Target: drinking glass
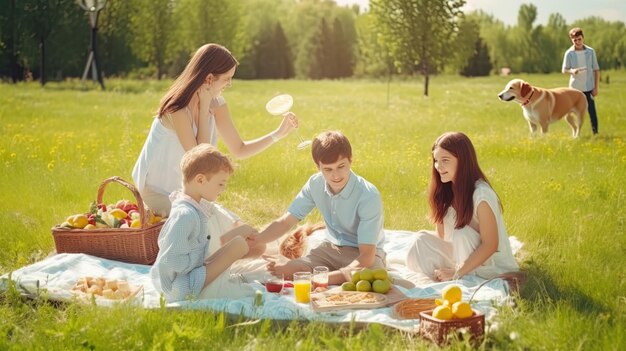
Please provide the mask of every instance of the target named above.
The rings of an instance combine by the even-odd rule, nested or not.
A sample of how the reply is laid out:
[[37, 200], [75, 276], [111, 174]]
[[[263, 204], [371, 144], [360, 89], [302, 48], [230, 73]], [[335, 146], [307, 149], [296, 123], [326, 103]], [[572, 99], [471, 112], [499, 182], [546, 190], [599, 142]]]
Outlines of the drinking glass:
[[317, 289], [319, 287], [326, 289], [328, 289], [329, 268], [325, 266], [316, 266], [313, 271], [312, 286], [313, 290]]
[[296, 302], [301, 303], [309, 303], [310, 299], [311, 285], [311, 281], [312, 273], [308, 272], [297, 272], [293, 274], [294, 289], [295, 293], [295, 298]]
[[[290, 111], [290, 110], [293, 105], [293, 99], [291, 95], [287, 94], [282, 94], [275, 97], [268, 101], [266, 105], [266, 110], [271, 114], [276, 116], [280, 116]], [[312, 144], [312, 140], [304, 140], [300, 135], [297, 128], [296, 131], [296, 135], [300, 142], [297, 147], [300, 150], [304, 149]]]
[[276, 293], [281, 293], [283, 289], [284, 285], [284, 281], [283, 276], [282, 274], [272, 275], [273, 274], [269, 274], [265, 277], [264, 281], [265, 287], [267, 292]]

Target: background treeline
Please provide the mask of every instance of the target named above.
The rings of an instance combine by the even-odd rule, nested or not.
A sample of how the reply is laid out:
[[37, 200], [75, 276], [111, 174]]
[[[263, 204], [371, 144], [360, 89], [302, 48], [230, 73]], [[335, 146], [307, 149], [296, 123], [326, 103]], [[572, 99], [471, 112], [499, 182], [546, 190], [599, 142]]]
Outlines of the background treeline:
[[[387, 44], [394, 41], [380, 27], [385, 13], [381, 11], [360, 12], [358, 7], [339, 7], [331, 0], [132, 0], [108, 0], [105, 9], [100, 13], [98, 33], [98, 61], [104, 75], [137, 78], [154, 78], [173, 77], [180, 73], [190, 56], [200, 45], [210, 42], [221, 43], [230, 49], [240, 61], [237, 78], [246, 79], [331, 79], [349, 77], [378, 77], [393, 74], [416, 74], [399, 64], [398, 50], [392, 52]], [[623, 22], [610, 22], [598, 17], [590, 17], [568, 24], [559, 13], [552, 14], [547, 25], [536, 25], [537, 9], [534, 5], [521, 5], [517, 25], [510, 26], [482, 12], [471, 12], [456, 18], [443, 18], [439, 21], [453, 21], [451, 35], [441, 36], [437, 64], [428, 68], [431, 74], [444, 71], [470, 76], [485, 75], [498, 72], [503, 67], [509, 67], [512, 72], [552, 72], [560, 70], [563, 52], [571, 45], [566, 33], [573, 26], [583, 27], [588, 42], [597, 52], [601, 69], [619, 69], [626, 65], [626, 29]], [[87, 13], [73, 0], [0, 0], [0, 79], [16, 81], [27, 79], [56, 80], [81, 76], [89, 53], [90, 31]], [[446, 0], [374, 1], [383, 4], [416, 4], [417, 16], [435, 3], [448, 3]], [[419, 31], [440, 31], [442, 23], [432, 23]]]

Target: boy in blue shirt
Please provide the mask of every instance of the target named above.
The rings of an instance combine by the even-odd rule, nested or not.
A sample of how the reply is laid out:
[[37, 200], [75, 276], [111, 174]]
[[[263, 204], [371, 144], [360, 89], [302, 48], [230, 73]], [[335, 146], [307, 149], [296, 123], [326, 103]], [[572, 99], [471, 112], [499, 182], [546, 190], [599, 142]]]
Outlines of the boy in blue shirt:
[[255, 291], [247, 291], [245, 286], [230, 281], [229, 268], [235, 261], [244, 257], [251, 250], [245, 237], [257, 231], [246, 225], [242, 225], [224, 234], [221, 239], [228, 238], [227, 242], [208, 257], [211, 234], [216, 241], [221, 233], [211, 233], [209, 228], [216, 228], [215, 222], [219, 220], [219, 216], [212, 204], [201, 200], [213, 202], [225, 188], [228, 180], [234, 169], [230, 159], [210, 144], [199, 144], [185, 153], [181, 161], [183, 180], [182, 192], [176, 191], [171, 194], [172, 210], [159, 235], [158, 241], [159, 251], [156, 261], [150, 271], [152, 280], [157, 291], [162, 292], [168, 302], [185, 300], [190, 297], [234, 297], [252, 295]]
[[315, 266], [326, 266], [330, 269], [329, 284], [334, 285], [340, 284], [348, 279], [348, 272], [360, 267], [384, 267], [385, 255], [382, 246], [384, 240], [383, 221], [383, 208], [380, 194], [376, 187], [351, 171], [352, 150], [348, 139], [338, 131], [329, 131], [319, 134], [312, 142], [312, 159], [320, 172], [313, 175], [302, 188], [285, 214], [273, 222], [260, 234], [248, 239], [254, 242], [251, 246], [268, 243], [279, 238], [311, 212], [315, 207], [319, 210], [324, 219], [327, 230], [326, 239], [317, 247], [312, 249], [307, 256], [280, 264], [269, 262], [268, 269], [271, 273], [283, 274], [287, 280], [297, 271], [312, 271]]
[[569, 30], [569, 36], [573, 44], [565, 53], [562, 66], [562, 73], [570, 75], [569, 87], [582, 91], [585, 95], [588, 103], [588, 108], [593, 134], [598, 134], [598, 122], [594, 98], [598, 95], [599, 73], [599, 67], [595, 51], [590, 47], [585, 45], [583, 32], [581, 28], [576, 27]]

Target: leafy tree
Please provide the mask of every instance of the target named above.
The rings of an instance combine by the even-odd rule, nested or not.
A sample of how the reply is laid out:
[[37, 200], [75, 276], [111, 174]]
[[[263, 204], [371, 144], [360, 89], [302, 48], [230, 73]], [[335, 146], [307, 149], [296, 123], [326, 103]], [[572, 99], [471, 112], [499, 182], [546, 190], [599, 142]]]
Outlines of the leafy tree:
[[0, 8], [5, 10], [0, 12], [0, 76], [9, 76], [14, 84], [23, 77], [23, 67], [19, 62], [19, 55], [21, 42], [19, 33], [23, 32], [23, 28], [25, 23], [22, 19], [24, 14], [20, 6], [16, 6], [16, 0], [0, 0]]
[[354, 73], [358, 76], [372, 76], [377, 77], [390, 76], [395, 70], [394, 64], [389, 52], [388, 48], [380, 39], [380, 34], [376, 25], [375, 19], [370, 13], [366, 13], [357, 17], [355, 22], [357, 33], [357, 47], [358, 49]]
[[[73, 0], [0, 0], [0, 7], [4, 10], [0, 12], [0, 76], [9, 76], [13, 82], [24, 79], [29, 79], [33, 75], [38, 78], [43, 86], [49, 78], [51, 72], [57, 72], [60, 79], [64, 70], [73, 72], [82, 60], [86, 38], [76, 37], [75, 33], [83, 24], [83, 12]], [[76, 67], [69, 67], [69, 65], [77, 65]], [[79, 67], [75, 72], [80, 72]]]
[[172, 18], [175, 2], [172, 0], [136, 0], [132, 2], [131, 29], [132, 47], [135, 55], [141, 59], [153, 65], [156, 69], [156, 77], [160, 80], [164, 75], [166, 71], [166, 64], [171, 55], [168, 51], [171, 38], [172, 28], [175, 28], [175, 24]]
[[54, 19], [58, 18], [59, 2], [47, 0], [30, 0], [24, 2], [25, 15], [32, 27], [31, 30], [32, 35], [38, 44], [40, 61], [39, 70], [40, 84], [43, 86], [46, 82], [46, 42], [51, 32], [54, 25]]
[[321, 79], [330, 77], [333, 74], [331, 60], [332, 62], [332, 39], [330, 29], [325, 19], [323, 17], [319, 23], [317, 35], [311, 35], [308, 40], [311, 48], [311, 59], [309, 67], [309, 77], [313, 79]]
[[291, 44], [292, 52], [296, 77], [305, 78], [321, 79], [323, 75], [320, 70], [321, 70], [319, 59], [323, 54], [323, 44], [320, 43], [321, 29], [321, 19], [332, 18], [332, 7], [337, 5], [310, 0], [306, 0], [295, 4], [290, 11], [292, 15], [285, 19], [283, 23], [285, 27], [288, 40]]
[[287, 41], [281, 23], [275, 23], [274, 30], [268, 28], [260, 33], [259, 39], [257, 40], [258, 44], [256, 47], [256, 65], [255, 63], [256, 78], [263, 79], [283, 79], [293, 77], [293, 66], [291, 60]]
[[539, 48], [543, 54], [544, 68], [543, 72], [549, 72], [560, 71], [564, 52], [571, 44], [568, 38], [568, 33], [569, 29], [564, 18], [558, 13], [554, 13], [549, 16], [548, 22], [543, 31], [545, 41]]
[[396, 62], [397, 67], [404, 70], [408, 73], [420, 72], [424, 77], [424, 95], [428, 96], [429, 75], [442, 67], [453, 52], [452, 44], [458, 27], [458, 22], [462, 15], [460, 8], [464, 5], [465, 0], [370, 0], [371, 10], [380, 26], [382, 36]]
[[461, 72], [461, 75], [470, 77], [479, 76], [488, 76], [492, 68], [492, 64], [491, 64], [487, 46], [479, 36], [475, 43], [475, 53], [470, 59], [468, 63]]
[[353, 76], [353, 65], [354, 59], [352, 47], [352, 43], [349, 42], [340, 19], [336, 17], [333, 23], [331, 52], [328, 55], [332, 58], [328, 63], [329, 66], [333, 68], [330, 78], [341, 78]]
[[104, 10], [101, 12], [99, 22], [99, 48], [100, 66], [103, 72], [120, 75], [124, 75], [139, 67], [144, 64], [133, 54], [132, 43], [132, 32], [131, 19], [134, 9], [131, 2], [125, 1], [108, 1]]
[[470, 59], [476, 55], [476, 44], [480, 37], [480, 29], [477, 21], [471, 17], [464, 17], [460, 22], [454, 44], [455, 50], [454, 55], [450, 60], [450, 64], [454, 73], [462, 72], [468, 64]]
[[540, 71], [540, 63], [542, 59], [540, 47], [542, 32], [542, 27], [532, 27], [537, 17], [537, 7], [531, 4], [524, 4], [520, 6], [518, 14], [518, 23], [511, 33], [510, 39], [515, 45], [511, 48], [514, 56], [512, 68], [516, 71], [527, 72], [536, 72]]
[[492, 16], [482, 11], [474, 11], [466, 16], [479, 24], [480, 32], [479, 36], [484, 40], [489, 50], [489, 54], [493, 67], [497, 70], [506, 67], [510, 68], [512, 65], [512, 55], [510, 52], [513, 45], [508, 39], [510, 28], [504, 25], [502, 21], [496, 19]]
[[[284, 29], [284, 18], [290, 15], [290, 9], [294, 4], [289, 0], [241, 0], [239, 9], [240, 17], [237, 24], [238, 28], [233, 43], [232, 51], [239, 60], [239, 64], [236, 75], [238, 78], [249, 79], [256, 79], [258, 76], [256, 70], [258, 63], [259, 50], [271, 49], [272, 45], [278, 45], [278, 43], [268, 43], [268, 41], [283, 41], [276, 36], [283, 36], [289, 62], [285, 73], [290, 77], [294, 76], [293, 54], [292, 47], [289, 41], [289, 37]], [[275, 33], [277, 24], [280, 24], [282, 33], [283, 34]], [[267, 72], [261, 75], [265, 76]]]

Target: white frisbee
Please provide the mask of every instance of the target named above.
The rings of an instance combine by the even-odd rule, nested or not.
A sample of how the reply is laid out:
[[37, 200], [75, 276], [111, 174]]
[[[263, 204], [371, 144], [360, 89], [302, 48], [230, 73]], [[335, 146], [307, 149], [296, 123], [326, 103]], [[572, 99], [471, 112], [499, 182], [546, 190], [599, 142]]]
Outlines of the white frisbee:
[[278, 115], [282, 115], [290, 110], [293, 105], [293, 99], [291, 95], [287, 94], [282, 94], [275, 97], [268, 101], [266, 105], [266, 109], [270, 114], [278, 116]]

